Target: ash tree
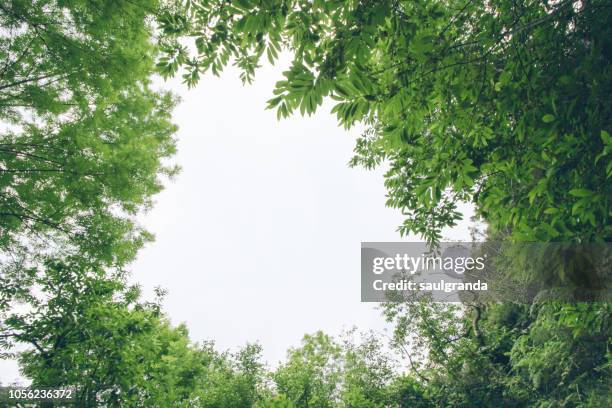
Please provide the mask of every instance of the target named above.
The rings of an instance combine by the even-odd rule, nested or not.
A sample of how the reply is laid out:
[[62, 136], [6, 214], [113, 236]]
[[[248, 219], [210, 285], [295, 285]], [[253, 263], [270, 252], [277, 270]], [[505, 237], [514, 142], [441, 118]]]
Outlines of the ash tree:
[[[119, 322], [129, 306], [113, 304], [114, 295], [121, 296], [126, 265], [151, 235], [137, 225], [134, 216], [151, 205], [152, 196], [162, 189], [162, 177], [176, 173], [169, 160], [175, 151], [175, 126], [171, 121], [171, 112], [176, 102], [176, 97], [152, 87], [151, 80], [158, 48], [155, 37], [155, 16], [170, 5], [154, 0], [105, 1], [62, 0], [0, 1], [0, 346], [3, 358], [13, 356], [15, 344], [27, 345], [28, 351], [20, 356], [26, 375], [34, 379], [68, 379], [95, 382], [93, 368], [75, 357], [86, 359], [91, 331], [71, 319], [84, 320], [89, 313], [117, 314], [117, 325], [132, 324]], [[124, 336], [114, 344], [114, 350], [107, 344], [98, 348], [99, 355], [123, 356], [125, 344], [133, 333], [118, 328], [113, 337]], [[99, 304], [93, 312], [85, 306], [75, 310], [75, 296], [82, 296], [85, 303], [91, 294]], [[100, 368], [107, 376], [113, 370], [126, 381], [129, 376], [121, 366]], [[104, 336], [104, 322], [99, 322], [95, 336]], [[41, 294], [53, 293], [52, 302], [39, 298]], [[125, 319], [150, 319], [137, 313]], [[22, 309], [32, 311], [32, 316], [15, 314]]]
[[171, 111], [176, 101], [171, 94], [153, 89], [151, 79], [157, 47], [154, 42], [154, 17], [164, 5], [155, 0], [101, 1], [10, 0], [0, 3], [0, 250], [2, 263], [31, 263], [36, 255], [54, 252], [75, 253], [110, 266], [121, 266], [134, 257], [136, 251], [150, 236], [133, 222], [133, 215], [151, 205], [151, 196], [161, 189], [160, 175], [176, 172], [167, 160], [175, 151], [175, 126], [171, 121]]

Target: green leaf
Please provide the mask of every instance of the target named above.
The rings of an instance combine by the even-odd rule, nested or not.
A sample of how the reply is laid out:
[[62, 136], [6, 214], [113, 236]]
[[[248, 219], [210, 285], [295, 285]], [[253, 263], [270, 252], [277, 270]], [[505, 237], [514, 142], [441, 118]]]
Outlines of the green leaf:
[[591, 191], [586, 189], [573, 189], [569, 191], [570, 195], [577, 197], [590, 197], [594, 195], [595, 194]]

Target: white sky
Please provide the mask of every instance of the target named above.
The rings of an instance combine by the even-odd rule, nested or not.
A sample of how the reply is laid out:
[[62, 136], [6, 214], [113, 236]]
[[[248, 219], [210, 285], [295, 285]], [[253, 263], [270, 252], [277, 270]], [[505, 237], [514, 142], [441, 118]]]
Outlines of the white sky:
[[[278, 122], [275, 111], [265, 110], [266, 100], [272, 97], [273, 84], [280, 79], [282, 68], [267, 66], [258, 71], [254, 84], [242, 86], [236, 70], [228, 70], [220, 78], [206, 76], [195, 89], [187, 90], [176, 81], [169, 86], [184, 99], [175, 111], [175, 121], [180, 127], [177, 161], [182, 167], [182, 173], [158, 196], [156, 206], [144, 219], [144, 223], [156, 236], [156, 241], [141, 252], [134, 266], [134, 279], [148, 289], [160, 285], [169, 290], [164, 307], [174, 323], [187, 322], [193, 341], [213, 338], [221, 349], [236, 347], [257, 340], [264, 346], [264, 358], [273, 365], [283, 358], [288, 347], [298, 345], [303, 335], [320, 329], [333, 334], [355, 325], [362, 329], [382, 329], [385, 323], [373, 304], [360, 303], [360, 241], [396, 241], [400, 239], [396, 229], [403, 219], [398, 211], [386, 208], [382, 170], [373, 172], [347, 167], [359, 129], [347, 131], [338, 126], [329, 104], [312, 117], [295, 116]], [[464, 223], [460, 228], [446, 235], [455, 239], [470, 239]]]
[[[265, 359], [273, 366], [285, 357], [287, 348], [298, 345], [303, 335], [320, 329], [334, 335], [354, 325], [363, 330], [381, 330], [386, 326], [375, 305], [360, 302], [360, 241], [400, 241], [396, 228], [403, 220], [398, 211], [386, 208], [382, 170], [371, 172], [347, 167], [359, 129], [346, 131], [339, 127], [328, 104], [312, 117], [295, 116], [278, 122], [274, 111], [265, 111], [265, 101], [271, 97], [274, 84], [280, 77], [282, 69], [268, 66], [259, 70], [254, 85], [242, 86], [236, 70], [229, 69], [219, 78], [206, 75], [195, 89], [188, 90], [177, 80], [164, 84], [184, 99], [175, 111], [174, 121], [180, 126], [178, 152], [174, 161], [182, 167], [182, 172], [156, 199], [156, 206], [141, 219], [145, 227], [156, 235], [156, 241], [142, 250], [133, 266], [133, 281], [141, 284], [149, 298], [155, 285], [169, 290], [164, 306], [173, 323], [186, 322], [193, 342], [213, 338], [220, 349], [235, 348], [256, 340], [263, 345]], [[0, 382], [9, 382], [19, 376], [14, 362], [0, 362]], [[447, 238], [469, 240], [466, 222], [446, 234]]]

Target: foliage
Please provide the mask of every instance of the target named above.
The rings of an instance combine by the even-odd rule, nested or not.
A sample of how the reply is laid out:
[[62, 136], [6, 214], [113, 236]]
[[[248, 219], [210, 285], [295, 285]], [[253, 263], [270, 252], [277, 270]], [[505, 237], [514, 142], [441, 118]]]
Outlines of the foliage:
[[[399, 400], [416, 402], [423, 395], [416, 382], [410, 384], [410, 379], [398, 376], [397, 369], [398, 363], [393, 354], [375, 333], [359, 333], [354, 329], [345, 333], [341, 340], [337, 340], [321, 332], [304, 336], [301, 347], [288, 350], [287, 361], [271, 374], [276, 390], [283, 402], [288, 401], [295, 407], [335, 407], [356, 408], [392, 406]], [[415, 385], [414, 389], [409, 389], [409, 385]]]
[[35, 287], [24, 306], [28, 312], [14, 312], [4, 320], [3, 335], [14, 341], [31, 347], [19, 355], [22, 371], [38, 389], [73, 385], [77, 390], [77, 405], [84, 406], [137, 407], [150, 406], [169, 407], [251, 407], [259, 397], [264, 371], [260, 359], [260, 345], [249, 345], [234, 354], [217, 352], [211, 341], [198, 346], [191, 343], [185, 326], [172, 327], [160, 311], [160, 298], [154, 302], [144, 302], [139, 299], [139, 288], [125, 286], [119, 278], [106, 276], [106, 272], [82, 263], [79, 259], [62, 260], [47, 260], [45, 272], [35, 278]]
[[348, 332], [342, 344], [343, 356], [343, 382], [340, 397], [343, 406], [349, 408], [382, 407], [392, 404], [394, 400], [391, 389], [391, 383], [396, 379], [398, 362], [389, 351], [384, 352], [386, 345], [380, 340], [379, 335], [372, 333], [362, 333], [358, 343], [353, 339], [360, 334], [353, 330]]
[[[344, 128], [365, 123], [367, 130], [357, 142], [352, 164], [373, 168], [387, 161], [388, 205], [399, 209], [407, 217], [399, 232], [419, 234], [435, 245], [443, 227], [453, 226], [461, 217], [456, 204], [471, 201], [491, 232], [513, 241], [605, 242], [610, 239], [610, 154], [612, 114], [608, 96], [612, 90], [610, 4], [603, 0], [575, 1], [534, 1], [392, 0], [372, 1], [241, 0], [237, 1], [186, 0], [179, 19], [166, 34], [193, 37], [194, 48], [168, 39], [157, 69], [164, 75], [174, 75], [183, 67], [185, 83], [193, 87], [204, 71], [218, 75], [230, 61], [241, 69], [243, 82], [250, 82], [263, 57], [274, 63], [284, 49], [294, 57], [267, 103], [283, 118], [295, 112], [312, 115], [328, 96], [336, 102], [332, 110]], [[384, 305], [385, 317], [396, 324], [395, 343], [409, 358], [412, 382], [407, 382], [407, 395], [432, 406], [606, 406], [609, 399], [609, 304], [536, 304], [531, 305], [466, 303], [460, 307], [419, 302]], [[525, 268], [519, 258], [506, 264], [502, 276], [534, 283], [572, 280], [586, 287], [601, 289], [601, 282], [586, 273], [586, 264], [577, 259], [562, 263], [558, 246], [539, 252], [539, 259], [547, 259], [546, 268]], [[523, 252], [525, 260], [533, 253]]]
[[106, 277], [104, 271], [92, 268], [76, 258], [62, 261], [48, 260], [45, 264], [45, 272], [36, 277], [34, 288], [23, 308], [26, 312], [15, 311], [5, 320], [3, 330], [10, 338], [30, 346], [30, 350], [21, 353], [19, 357], [23, 372], [38, 387], [76, 386], [77, 390], [77, 402], [83, 406], [92, 406], [97, 401], [113, 406], [171, 405], [189, 395], [195, 384], [195, 377], [201, 369], [197, 353], [190, 347], [186, 327], [171, 328], [160, 312], [158, 303], [143, 303], [138, 300], [138, 288], [124, 286], [119, 279]]
[[[612, 90], [610, 4], [603, 0], [516, 1], [500, 0], [185, 0], [167, 3], [154, 1], [12, 0], [0, 3], [0, 311], [2, 318], [0, 344], [9, 354], [16, 343], [29, 346], [19, 357], [23, 372], [38, 387], [77, 386], [79, 406], [274, 407], [595, 407], [612, 405], [610, 361], [611, 312], [609, 303], [514, 302], [452, 305], [422, 301], [383, 304], [383, 314], [394, 326], [391, 355], [377, 336], [340, 341], [320, 332], [305, 336], [301, 346], [288, 351], [287, 360], [271, 373], [261, 363], [259, 345], [249, 345], [235, 353], [216, 351], [213, 343], [191, 344], [185, 326], [172, 327], [158, 302], [142, 302], [137, 288], [127, 286], [124, 268], [150, 235], [135, 225], [134, 215], [150, 206], [152, 195], [161, 189], [160, 176], [175, 173], [165, 160], [174, 153], [173, 96], [152, 88], [150, 77], [155, 69], [165, 78], [181, 72], [186, 83], [193, 87], [204, 72], [218, 75], [230, 62], [241, 68], [243, 82], [251, 82], [263, 57], [274, 63], [285, 50], [294, 58], [276, 85], [268, 105], [280, 118], [314, 113], [328, 96], [336, 102], [332, 110], [342, 126], [367, 125], [350, 164], [373, 168], [387, 161], [388, 204], [407, 216], [400, 233], [416, 232], [436, 244], [441, 230], [460, 219], [457, 203], [470, 200], [493, 234], [515, 241], [605, 242], [610, 239], [611, 109], [608, 99]], [[504, 254], [496, 265], [500, 277], [534, 283], [577, 278], [591, 288], [602, 284], [584, 274], [586, 263], [564, 263], [550, 247], [539, 253]], [[528, 268], [533, 259], [549, 259], [546, 268]], [[401, 373], [394, 357], [399, 352], [407, 366]]]
[[531, 313], [536, 315], [528, 334], [520, 336], [513, 345], [509, 354], [511, 363], [520, 380], [519, 387], [530, 387], [540, 406], [608, 406], [612, 401], [612, 390], [609, 344], [612, 337], [610, 303], [596, 304], [579, 304], [572, 308], [565, 304], [546, 303], [535, 308]]
[[353, 164], [375, 165], [386, 159], [392, 164], [385, 178], [389, 194], [388, 205], [401, 209], [407, 218], [399, 231], [419, 233], [432, 242], [438, 241], [441, 228], [453, 225], [461, 216], [456, 207], [459, 201], [474, 201], [479, 213], [496, 229], [511, 228], [514, 238], [530, 240], [558, 239], [596, 241], [609, 237], [610, 151], [611, 114], [608, 96], [612, 88], [610, 65], [610, 7], [604, 0], [543, 2], [537, 1], [392, 0], [370, 1], [243, 0], [229, 2], [218, 0], [185, 0], [180, 23], [166, 32], [193, 36], [196, 53], [177, 41], [167, 42], [158, 67], [163, 75], [173, 75], [183, 65], [185, 83], [194, 85], [203, 71], [217, 74], [232, 60], [242, 71], [243, 81], [250, 82], [264, 53], [272, 63], [284, 48], [293, 54], [293, 62], [276, 86], [268, 107], [277, 109], [280, 118], [296, 112], [312, 114], [328, 96], [337, 102], [332, 110], [347, 129], [359, 121], [371, 126], [373, 130], [358, 141]]
[[233, 355], [227, 352], [221, 353], [214, 350], [212, 343], [205, 343], [201, 348], [202, 359], [201, 363], [204, 367], [203, 374], [198, 378], [196, 386], [193, 390], [193, 406], [205, 408], [213, 408], [220, 407], [235, 408], [252, 407], [263, 395], [264, 377], [266, 373], [260, 360], [261, 346], [252, 343]]
[[[260, 362], [260, 346], [250, 345], [235, 353], [217, 352], [212, 342], [192, 346], [183, 325], [173, 329], [164, 317], [159, 302], [141, 302], [136, 287], [127, 287], [116, 277], [109, 278], [108, 273], [74, 258], [46, 261], [44, 273], [32, 274], [34, 289], [26, 295], [26, 311], [12, 313], [5, 321], [2, 330], [11, 340], [32, 346], [20, 356], [23, 372], [39, 387], [76, 385], [83, 405], [98, 401], [107, 406], [248, 407], [444, 407], [525, 407], [604, 407], [610, 402], [609, 341], [612, 337], [610, 304], [582, 303], [572, 307], [562, 303], [520, 304], [513, 303], [458, 305], [431, 302], [389, 303], [383, 306], [385, 317], [395, 326], [390, 350], [376, 333], [362, 334], [351, 331], [339, 340], [320, 332], [305, 336], [300, 347], [289, 350], [286, 361], [271, 373]], [[406, 363], [406, 371], [400, 369], [399, 359]]]
[[173, 135], [176, 128], [170, 121], [170, 113], [176, 101], [169, 93], [153, 91], [150, 82], [156, 49], [152, 41], [151, 12], [159, 6], [155, 0], [117, 1], [32, 1], [13, 0], [0, 4], [0, 155], [0, 256], [3, 260], [14, 259], [27, 265], [35, 255], [58, 250], [71, 251], [109, 265], [121, 266], [133, 259], [138, 248], [152, 237], [134, 224], [133, 214], [150, 206], [151, 195], [161, 190], [160, 175], [175, 172], [165, 161], [176, 150]]
[[308, 407], [317, 407], [324, 408], [333, 406], [334, 402], [338, 400], [338, 389], [341, 379], [341, 350], [331, 337], [320, 332], [313, 335], [305, 335], [302, 343], [302, 347], [288, 350], [287, 362], [277, 369], [273, 376], [278, 392], [294, 403], [297, 408]]
[[[605, 407], [612, 399], [610, 384], [609, 342], [612, 337], [610, 303], [581, 303], [568, 315], [569, 306], [565, 303], [521, 304], [509, 302], [468, 307], [463, 314], [448, 313], [448, 308], [434, 303], [423, 302], [417, 305], [388, 304], [384, 306], [385, 315], [395, 326], [394, 340], [398, 346], [411, 351], [406, 358], [418, 358], [420, 352], [427, 355], [424, 364], [411, 366], [412, 378], [421, 379], [417, 386], [423, 388], [428, 402], [434, 406], [453, 407], [525, 407]], [[460, 326], [459, 332], [447, 329]], [[423, 319], [436, 322], [422, 322]]]
[[[182, 329], [173, 330], [146, 310], [134, 311], [133, 299], [117, 304], [114, 299], [122, 294], [124, 266], [134, 259], [137, 250], [153, 237], [135, 223], [134, 214], [151, 206], [151, 196], [162, 189], [160, 176], [171, 175], [177, 170], [166, 161], [175, 151], [175, 128], [170, 118], [176, 99], [168, 93], [154, 90], [150, 80], [157, 48], [153, 41], [151, 17], [161, 5], [156, 0], [116, 1], [32, 1], [12, 0], [0, 3], [0, 313], [2, 324], [17, 331], [9, 335], [3, 332], [0, 342], [9, 354], [14, 340], [27, 343], [44, 355], [51, 352], [53, 361], [27, 353], [23, 354], [23, 363], [28, 375], [41, 381], [59, 380], [82, 385], [94, 394], [111, 384], [127, 394], [129, 377], [143, 376], [144, 366], [137, 361], [139, 353], [163, 353], [141, 343], [136, 350], [122, 348], [151, 334], [153, 325], [158, 327], [159, 341], [170, 347], [181, 342]], [[106, 319], [115, 319], [114, 331], [107, 344], [98, 343], [101, 330], [108, 330]], [[69, 319], [90, 319], [95, 335], [77, 331], [84, 328]], [[9, 315], [25, 303], [36, 313], [19, 317]], [[39, 290], [57, 295], [52, 301], [44, 302], [34, 294]], [[124, 361], [119, 367], [111, 359], [103, 366], [104, 356]], [[83, 300], [76, 306], [77, 289], [82, 291]], [[79, 338], [94, 335], [95, 345]], [[97, 361], [90, 361], [88, 355], [97, 355]], [[61, 348], [64, 341], [73, 348]]]

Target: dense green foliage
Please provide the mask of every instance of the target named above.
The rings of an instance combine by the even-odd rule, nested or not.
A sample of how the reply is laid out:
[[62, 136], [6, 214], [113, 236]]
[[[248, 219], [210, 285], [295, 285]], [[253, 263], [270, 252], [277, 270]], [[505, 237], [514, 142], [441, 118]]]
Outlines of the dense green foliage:
[[[77, 386], [77, 406], [140, 407], [330, 408], [403, 407], [612, 407], [611, 312], [609, 303], [564, 303], [537, 299], [529, 303], [468, 301], [456, 306], [426, 301], [387, 303], [381, 311], [395, 329], [390, 344], [377, 335], [351, 332], [339, 340], [321, 332], [305, 336], [300, 347], [288, 350], [287, 360], [271, 370], [261, 362], [259, 345], [248, 345], [235, 353], [217, 351], [212, 342], [193, 345], [184, 326], [172, 327], [161, 308], [161, 297], [152, 303], [141, 300], [138, 288], [127, 285], [125, 266], [150, 236], [135, 224], [134, 215], [150, 206], [152, 195], [161, 189], [160, 176], [174, 173], [165, 160], [174, 153], [173, 96], [151, 88], [151, 75], [180, 75], [192, 87], [206, 71], [218, 75], [232, 62], [242, 70], [242, 81], [251, 82], [263, 58], [275, 63], [281, 52], [291, 53], [292, 62], [276, 85], [268, 107], [276, 109], [280, 118], [315, 112], [327, 96], [336, 101], [333, 110], [344, 128], [361, 122], [368, 130], [358, 139], [352, 164], [371, 168], [387, 162], [388, 205], [400, 209], [407, 218], [399, 232], [420, 234], [433, 244], [440, 239], [440, 230], [459, 220], [458, 202], [471, 201], [493, 237], [521, 241], [602, 242], [610, 239], [611, 113], [612, 5], [602, 0], [560, 1], [458, 0], [194, 0], [159, 2], [152, 0], [10, 0], [0, 3], [0, 343], [6, 357], [17, 355], [23, 372], [38, 387]], [[522, 260], [534, 254], [498, 258], [499, 277], [539, 282], [588, 277], [585, 268], [548, 252], [538, 256], [552, 258], [545, 268], [527, 268]], [[596, 288], [606, 282], [589, 281]]]
[[[60, 296], [51, 311], [34, 302], [35, 293], [57, 283], [55, 263], [71, 270], [82, 290], [96, 290], [99, 281], [78, 281], [93, 270], [98, 276], [120, 279], [123, 266], [134, 259], [137, 250], [152, 237], [134, 223], [134, 214], [150, 205], [152, 195], [161, 189], [160, 176], [175, 171], [166, 164], [175, 149], [173, 135], [177, 128], [169, 120], [175, 100], [169, 93], [153, 91], [150, 81], [157, 49], [152, 40], [151, 16], [148, 10], [158, 5], [155, 1], [4, 1], [0, 5], [0, 271], [0, 313], [3, 331], [17, 328], [19, 336], [2, 336], [2, 345], [9, 348], [13, 340], [30, 342], [36, 328], [28, 324], [24, 326], [8, 318], [12, 307], [26, 302], [51, 319], [69, 299]], [[110, 300], [117, 289], [111, 285], [105, 289]]]
[[75, 385], [82, 391], [79, 395], [82, 406], [90, 406], [94, 398], [105, 406], [274, 407], [296, 408], [303, 407], [519, 407], [607, 407], [611, 400], [609, 352], [606, 345], [612, 333], [609, 305], [585, 306], [602, 318], [592, 322], [577, 321], [576, 316], [566, 315], [567, 307], [561, 304], [528, 306], [509, 303], [494, 305], [480, 311], [476, 320], [473, 307], [461, 318], [460, 306], [426, 302], [386, 304], [385, 316], [396, 327], [390, 347], [376, 334], [346, 333], [343, 338], [335, 339], [320, 332], [305, 336], [300, 347], [289, 350], [286, 361], [270, 372], [261, 362], [259, 345], [248, 345], [237, 353], [217, 352], [211, 343], [191, 346], [185, 327], [171, 328], [160, 313], [159, 304], [138, 301], [138, 289], [122, 286], [115, 280], [104, 279], [94, 272], [84, 273], [79, 265], [48, 264], [48, 279], [43, 282], [45, 302], [37, 301], [33, 312], [13, 315], [8, 322], [19, 341], [33, 345], [31, 351], [20, 354], [23, 371], [40, 387]]
[[[146, 406], [151, 400], [162, 406], [171, 406], [173, 401], [190, 393], [193, 388], [196, 357], [190, 349], [184, 328], [173, 329], [163, 320], [156, 305], [137, 303], [137, 288], [126, 288], [116, 279], [106, 279], [101, 271], [86, 271], [77, 262], [65, 263], [52, 262], [48, 265], [43, 278], [39, 279], [41, 291], [40, 298], [30, 300], [31, 312], [11, 315], [6, 322], [12, 329], [10, 335], [17, 340], [33, 346], [32, 350], [21, 354], [20, 359], [24, 373], [38, 387], [53, 387], [70, 384], [78, 388], [78, 400], [82, 406], [92, 406], [98, 398], [112, 405]], [[174, 361], [180, 359], [181, 365], [174, 365]]]
[[[452, 226], [461, 216], [456, 207], [460, 201], [471, 201], [493, 235], [521, 241], [603, 242], [609, 239], [612, 113], [609, 97], [612, 90], [610, 4], [604, 1], [386, 1], [243, 0], [239, 1], [185, 1], [181, 16], [166, 15], [162, 22], [169, 36], [191, 35], [195, 44], [191, 49], [176, 41], [165, 41], [159, 67], [163, 75], [175, 75], [183, 66], [185, 83], [194, 86], [204, 71], [218, 75], [231, 60], [241, 69], [243, 82], [251, 82], [262, 58], [274, 63], [282, 50], [294, 57], [273, 91], [268, 107], [277, 109], [279, 119], [295, 113], [312, 114], [328, 96], [336, 101], [332, 111], [346, 129], [361, 121], [369, 129], [358, 139], [352, 164], [372, 168], [384, 162], [391, 164], [386, 176], [388, 203], [407, 216], [400, 233], [416, 232], [435, 244], [443, 227]], [[529, 307], [512, 304], [466, 304], [456, 309], [434, 304], [393, 303], [385, 306], [386, 316], [396, 323], [396, 345], [407, 348], [415, 382], [425, 389], [422, 403], [439, 406], [610, 406], [610, 304], [562, 304], [536, 303]], [[520, 271], [524, 263], [507, 264], [506, 275], [521, 274], [533, 282], [566, 283], [569, 268], [577, 281], [601, 284], [573, 261], [556, 256], [545, 267]], [[329, 388], [317, 387], [322, 399], [334, 400]], [[328, 387], [338, 380], [333, 371], [321, 370], [329, 376]], [[426, 371], [419, 373], [418, 365], [426, 361]]]
[[354, 163], [372, 167], [385, 160], [392, 164], [386, 178], [390, 205], [407, 214], [401, 233], [414, 232], [436, 242], [442, 227], [453, 225], [461, 216], [455, 206], [462, 200], [474, 202], [480, 214], [496, 229], [511, 228], [514, 237], [530, 240], [603, 240], [611, 235], [608, 223], [611, 167], [609, 157], [612, 127], [609, 97], [612, 90], [610, 4], [599, 0], [576, 1], [440, 0], [322, 1], [288, 0], [184, 1], [188, 18], [167, 18], [168, 33], [176, 32], [193, 36], [197, 52], [191, 56], [186, 47], [177, 42], [165, 46], [166, 55], [160, 62], [161, 72], [170, 76], [183, 64], [185, 81], [193, 86], [203, 71], [218, 74], [233, 57], [245, 81], [250, 81], [264, 54], [273, 63], [283, 48], [293, 53], [291, 65], [276, 85], [269, 107], [277, 109], [280, 118], [295, 112], [312, 114], [328, 96], [337, 101], [333, 109], [342, 125], [348, 128], [360, 121], [373, 128], [358, 141]]
[[150, 406], [165, 407], [194, 406], [194, 400], [201, 407], [248, 407], [253, 405], [263, 372], [259, 359], [260, 347], [249, 345], [234, 355], [216, 352], [212, 344], [191, 345], [184, 325], [173, 329], [160, 311], [159, 300], [153, 303], [140, 301], [138, 287], [127, 287], [118, 277], [109, 277], [101, 270], [91, 269], [76, 260], [68, 262], [47, 262], [44, 276], [38, 279], [39, 295], [28, 300], [29, 312], [15, 312], [4, 322], [11, 330], [3, 334], [11, 340], [30, 345], [31, 349], [20, 354], [19, 359], [24, 373], [38, 388], [66, 386], [74, 386], [77, 390], [77, 406], [96, 406], [139, 407]]
[[150, 237], [135, 226], [130, 216], [149, 205], [151, 195], [160, 190], [159, 174], [174, 171], [161, 162], [174, 153], [174, 126], [170, 121], [170, 112], [175, 102], [169, 94], [152, 91], [149, 81], [156, 53], [147, 10], [156, 6], [156, 1], [27, 1], [15, 0], [0, 3], [0, 126], [0, 257], [30, 262], [33, 255], [50, 250], [49, 239], [65, 251], [77, 251], [105, 264], [121, 265], [132, 259], [143, 242]]
[[[413, 369], [425, 386], [431, 406], [460, 407], [532, 407], [606, 407], [612, 402], [609, 342], [612, 335], [610, 304], [585, 304], [573, 309], [562, 303], [549, 303], [528, 305], [509, 302], [485, 306], [477, 304], [467, 305], [463, 318], [457, 319], [459, 308], [455, 305], [418, 302], [414, 303], [390, 303], [385, 305], [385, 316], [395, 327], [394, 343], [410, 350], [411, 358], [427, 356], [415, 362]], [[590, 321], [581, 321], [589, 316], [595, 317]]]

